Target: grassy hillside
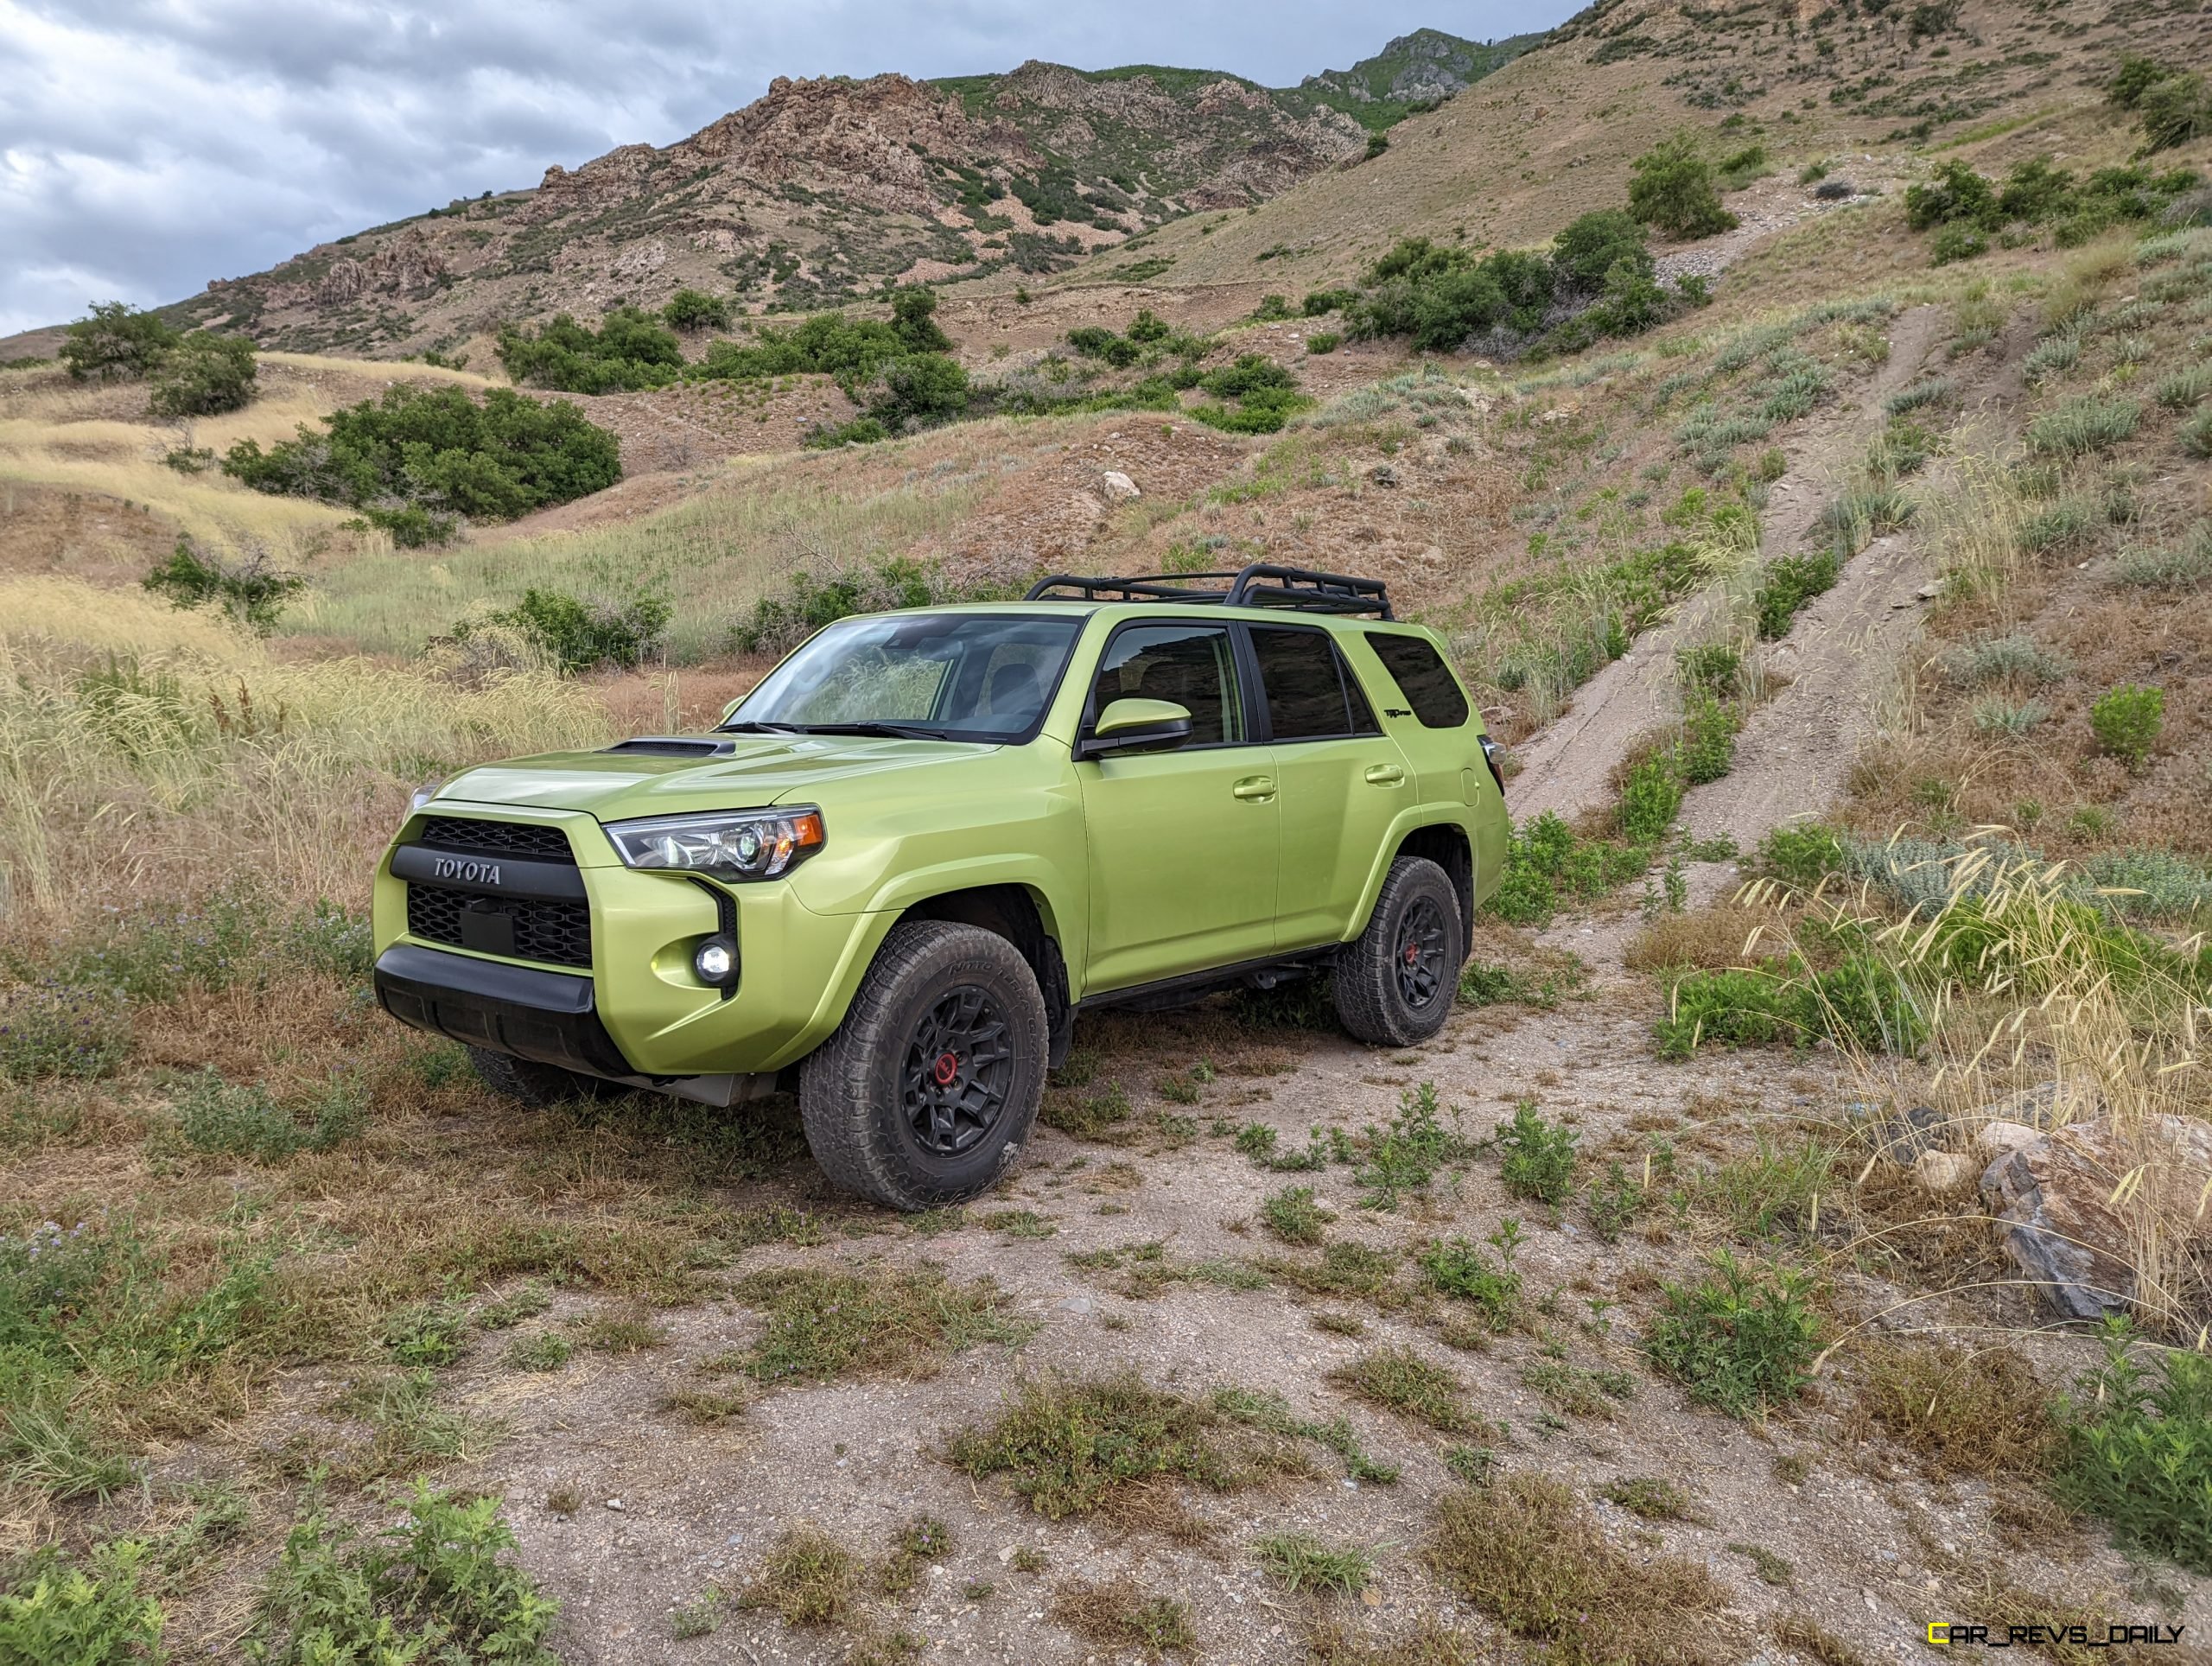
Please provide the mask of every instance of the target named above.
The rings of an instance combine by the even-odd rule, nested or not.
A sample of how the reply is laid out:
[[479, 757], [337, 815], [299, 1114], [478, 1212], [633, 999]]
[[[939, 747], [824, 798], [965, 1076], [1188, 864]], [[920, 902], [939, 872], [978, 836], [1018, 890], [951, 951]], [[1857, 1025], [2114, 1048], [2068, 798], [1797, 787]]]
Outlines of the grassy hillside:
[[[1995, 1624], [2211, 1624], [2208, 1001], [2212, 1001], [2212, 134], [2132, 162], [2145, 130], [2096, 84], [2145, 33], [2199, 54], [2198, 18], [2158, 9], [1933, 11], [1688, 12], [1620, 3], [1405, 124], [1382, 156], [1263, 206], [1156, 232], [1177, 264], [1142, 281], [970, 289], [939, 310], [963, 367], [1039, 405], [814, 450], [796, 436], [855, 408], [814, 372], [583, 399], [623, 442], [620, 486], [418, 550], [345, 525], [346, 511], [168, 467], [170, 450], [283, 436], [397, 379], [487, 392], [477, 372], [266, 353], [255, 404], [185, 430], [148, 420], [144, 384], [75, 385], [53, 366], [0, 371], [0, 1659], [94, 1660], [35, 1628], [118, 1639], [106, 1658], [369, 1656], [391, 1643], [480, 1661], [1195, 1657], [1309, 1666], [1446, 1666], [1529, 1654], [1634, 1666], [1843, 1666], [1923, 1648], [1930, 1614]], [[388, 1022], [367, 989], [369, 877], [416, 785], [493, 757], [709, 725], [780, 648], [845, 609], [1011, 591], [1041, 570], [1197, 572], [1262, 559], [1371, 574], [1446, 641], [1507, 760], [1515, 834], [1440, 1036], [1402, 1052], [1345, 1042], [1313, 982], [1141, 1014], [1085, 1014], [1018, 1167], [969, 1207], [893, 1218], [825, 1190], [786, 1096], [722, 1111], [639, 1093], [528, 1110], [482, 1086], [461, 1049]], [[1281, 316], [1261, 296], [1352, 277], [1402, 235], [1547, 245], [1567, 214], [1622, 201], [1633, 156], [1685, 120], [1708, 149], [1769, 148], [1729, 200], [1745, 223], [1664, 257], [1713, 257], [1708, 305], [1676, 292], [1632, 332], [1528, 358], [1337, 337], [1361, 300]], [[142, 587], [180, 535], [226, 557], [264, 550], [305, 578], [261, 628]], [[534, 589], [622, 614], [635, 663], [563, 665], [517, 607]], [[2038, 1262], [2026, 1207], [2054, 1209], [2095, 1259]], [[1811, 200], [1807, 163], [1879, 190]], [[1215, 423], [1274, 390], [1272, 432]]]

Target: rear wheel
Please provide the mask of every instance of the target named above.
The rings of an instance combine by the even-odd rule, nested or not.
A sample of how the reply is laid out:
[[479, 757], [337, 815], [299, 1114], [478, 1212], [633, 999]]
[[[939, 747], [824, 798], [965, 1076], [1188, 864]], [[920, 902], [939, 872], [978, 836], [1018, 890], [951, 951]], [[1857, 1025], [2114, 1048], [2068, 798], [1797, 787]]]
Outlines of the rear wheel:
[[543, 1110], [580, 1100], [599, 1098], [626, 1091], [620, 1084], [552, 1065], [487, 1049], [468, 1046], [467, 1051], [477, 1075], [488, 1088], [531, 1109]]
[[1401, 856], [1392, 864], [1363, 933], [1339, 952], [1332, 983], [1336, 1007], [1342, 1027], [1356, 1039], [1376, 1045], [1406, 1046], [1434, 1037], [1449, 1016], [1465, 956], [1465, 940], [1457, 892], [1442, 868], [1424, 857]]
[[1035, 1119], [1045, 1082], [1049, 1034], [1042, 995], [1029, 964], [1009, 940], [978, 927], [925, 919], [901, 923], [887, 936], [836, 1033], [801, 1066], [800, 1106], [805, 1134], [817, 1160], [833, 1185], [886, 1206], [911, 1211], [966, 1201], [989, 1189], [1017, 1160]]

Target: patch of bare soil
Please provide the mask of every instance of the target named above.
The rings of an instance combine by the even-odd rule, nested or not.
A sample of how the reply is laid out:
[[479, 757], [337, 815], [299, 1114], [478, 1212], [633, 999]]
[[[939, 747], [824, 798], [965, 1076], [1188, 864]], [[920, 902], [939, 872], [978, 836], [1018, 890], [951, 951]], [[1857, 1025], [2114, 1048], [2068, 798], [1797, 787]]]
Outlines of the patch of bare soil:
[[101, 495], [71, 493], [51, 487], [0, 484], [0, 572], [65, 575], [103, 586], [134, 583], [172, 550], [177, 535], [173, 523], [143, 508]]

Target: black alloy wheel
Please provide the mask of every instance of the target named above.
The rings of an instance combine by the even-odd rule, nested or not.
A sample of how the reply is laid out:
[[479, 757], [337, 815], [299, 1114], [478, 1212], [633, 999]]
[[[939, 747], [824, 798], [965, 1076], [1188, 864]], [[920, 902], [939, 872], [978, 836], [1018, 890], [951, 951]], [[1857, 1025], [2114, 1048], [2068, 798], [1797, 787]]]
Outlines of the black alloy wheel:
[[953, 988], [924, 1014], [908, 1043], [903, 1078], [903, 1103], [907, 1122], [918, 1144], [935, 1157], [954, 1157], [970, 1151], [995, 1129], [1007, 1104], [1015, 1072], [1007, 1024], [988, 991], [972, 983]]
[[1402, 917], [1393, 957], [1399, 993], [1410, 1009], [1423, 1010], [1434, 1000], [1447, 979], [1451, 951], [1448, 929], [1440, 908], [1433, 899], [1424, 896], [1414, 899]]

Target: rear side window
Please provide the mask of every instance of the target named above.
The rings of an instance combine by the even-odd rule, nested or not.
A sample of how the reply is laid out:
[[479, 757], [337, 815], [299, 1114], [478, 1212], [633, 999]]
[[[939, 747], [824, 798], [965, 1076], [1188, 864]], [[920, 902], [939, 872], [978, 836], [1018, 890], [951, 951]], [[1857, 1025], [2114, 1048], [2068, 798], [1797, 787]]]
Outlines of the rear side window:
[[1319, 631], [1255, 626], [1250, 633], [1268, 711], [1272, 737], [1277, 741], [1338, 737], [1377, 732], [1372, 712], [1329, 638]]
[[1468, 703], [1450, 669], [1428, 641], [1418, 636], [1370, 631], [1366, 639], [1398, 686], [1412, 712], [1424, 727], [1436, 729], [1464, 726], [1470, 714]]

